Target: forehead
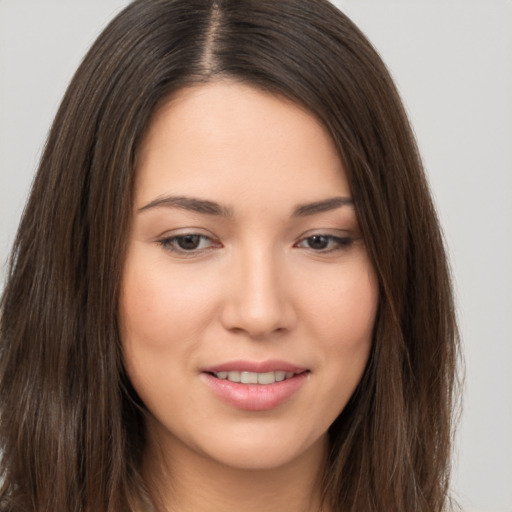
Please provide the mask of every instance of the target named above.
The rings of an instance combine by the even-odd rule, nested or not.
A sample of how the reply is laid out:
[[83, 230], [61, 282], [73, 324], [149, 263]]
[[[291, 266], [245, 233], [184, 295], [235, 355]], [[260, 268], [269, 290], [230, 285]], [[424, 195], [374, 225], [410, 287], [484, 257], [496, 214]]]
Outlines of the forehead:
[[138, 207], [159, 195], [170, 194], [205, 196], [215, 195], [215, 200], [227, 203], [256, 197], [265, 202], [278, 194], [301, 203], [305, 199], [317, 200], [335, 193], [350, 195], [347, 178], [335, 144], [325, 128], [311, 112], [284, 98], [237, 82], [219, 81], [180, 90], [157, 110], [151, 122], [140, 149], [136, 174], [136, 202]]

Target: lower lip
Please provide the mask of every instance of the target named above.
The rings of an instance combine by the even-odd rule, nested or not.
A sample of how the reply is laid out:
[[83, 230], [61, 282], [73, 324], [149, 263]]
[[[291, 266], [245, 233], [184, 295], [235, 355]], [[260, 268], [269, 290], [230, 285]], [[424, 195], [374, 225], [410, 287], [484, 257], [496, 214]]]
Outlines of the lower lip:
[[235, 408], [250, 411], [261, 411], [274, 409], [288, 400], [298, 391], [305, 382], [309, 372], [303, 372], [283, 381], [265, 385], [236, 383], [225, 379], [219, 379], [208, 373], [201, 373], [207, 384], [216, 396], [226, 403]]

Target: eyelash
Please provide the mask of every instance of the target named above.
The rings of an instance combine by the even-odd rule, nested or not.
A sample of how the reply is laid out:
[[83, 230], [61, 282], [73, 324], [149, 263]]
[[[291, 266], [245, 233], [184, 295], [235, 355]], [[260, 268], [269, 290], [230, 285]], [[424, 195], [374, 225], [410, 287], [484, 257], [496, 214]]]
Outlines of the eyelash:
[[[341, 251], [348, 248], [354, 241], [354, 239], [349, 237], [341, 237], [333, 235], [327, 234], [317, 233], [303, 238], [294, 246], [312, 250], [316, 253], [324, 254], [334, 252]], [[317, 239], [317, 242], [321, 240], [327, 244], [326, 247], [320, 248], [314, 248], [309, 245], [305, 247], [300, 245], [307, 242], [311, 243], [311, 241], [315, 239]]]
[[[187, 233], [185, 234], [168, 237], [158, 240], [158, 244], [166, 250], [183, 255], [188, 256], [196, 255], [221, 246], [220, 242], [214, 241], [211, 237], [196, 233]], [[319, 254], [326, 254], [347, 249], [355, 240], [349, 237], [340, 237], [328, 234], [317, 233], [300, 239], [293, 247], [308, 249]], [[180, 243], [186, 243], [187, 238], [194, 246], [194, 241], [197, 246], [188, 248], [180, 247]], [[316, 238], [316, 242], [326, 246], [314, 248], [311, 245]], [[200, 246], [205, 242], [209, 242], [205, 248]]]
[[[166, 250], [185, 255], [192, 255], [202, 253], [215, 247], [220, 247], [220, 243], [214, 241], [211, 237], [196, 233], [187, 233], [185, 234], [168, 237], [158, 240], [158, 244]], [[198, 242], [198, 246], [187, 249], [179, 246], [179, 242], [183, 242], [187, 239], [193, 239]], [[207, 247], [200, 247], [201, 243], [205, 241], [210, 242]]]

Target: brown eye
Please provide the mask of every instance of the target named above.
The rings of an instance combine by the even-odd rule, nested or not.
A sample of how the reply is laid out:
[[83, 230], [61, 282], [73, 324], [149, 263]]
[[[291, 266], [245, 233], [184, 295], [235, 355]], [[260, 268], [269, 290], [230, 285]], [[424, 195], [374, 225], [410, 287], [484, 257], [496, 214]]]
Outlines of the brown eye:
[[168, 251], [176, 253], [180, 253], [184, 255], [188, 254], [192, 255], [210, 249], [215, 248], [220, 246], [219, 242], [217, 242], [209, 237], [201, 234], [193, 233], [188, 233], [190, 234], [176, 235], [158, 240], [158, 244]]
[[306, 242], [309, 248], [317, 250], [322, 250], [326, 249], [329, 245], [330, 239], [331, 237], [326, 236], [322, 235], [315, 235], [306, 239]]
[[343, 237], [338, 237], [333, 235], [323, 234], [315, 234], [302, 239], [296, 245], [296, 247], [308, 249], [317, 252], [329, 253], [347, 248], [353, 242], [353, 238]]
[[189, 251], [194, 250], [198, 248], [202, 238], [200, 235], [190, 234], [192, 235], [187, 235], [175, 237], [175, 242], [178, 247], [183, 250]]

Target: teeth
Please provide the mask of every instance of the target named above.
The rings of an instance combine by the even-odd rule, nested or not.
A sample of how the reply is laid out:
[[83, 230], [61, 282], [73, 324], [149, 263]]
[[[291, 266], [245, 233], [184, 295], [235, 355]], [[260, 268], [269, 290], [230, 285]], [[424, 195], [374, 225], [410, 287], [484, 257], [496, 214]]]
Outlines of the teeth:
[[248, 372], [244, 371], [240, 374], [241, 378], [240, 381], [245, 384], [257, 384], [258, 382], [258, 374], [253, 372]]
[[273, 372], [268, 372], [266, 373], [261, 373], [257, 375], [257, 380], [259, 384], [273, 384], [275, 381], [275, 373]]
[[244, 371], [222, 371], [214, 374], [216, 377], [223, 380], [228, 380], [235, 383], [268, 385], [277, 382], [281, 382], [296, 375], [292, 372], [279, 371], [260, 373]]
[[240, 378], [241, 376], [239, 371], [230, 371], [227, 376], [227, 380], [229, 380], [233, 382], [240, 382], [241, 380]]
[[285, 380], [286, 376], [286, 372], [284, 371], [276, 371], [275, 374], [275, 381], [279, 382]]

